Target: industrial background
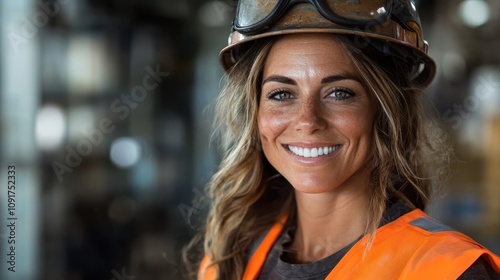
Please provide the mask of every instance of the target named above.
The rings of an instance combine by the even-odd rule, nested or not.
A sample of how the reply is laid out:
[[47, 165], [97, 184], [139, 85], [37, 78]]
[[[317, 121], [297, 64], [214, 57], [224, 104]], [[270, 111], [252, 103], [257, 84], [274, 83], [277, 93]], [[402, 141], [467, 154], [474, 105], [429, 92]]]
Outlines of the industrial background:
[[[236, 0], [35, 0], [0, 0], [0, 274], [0, 279], [30, 280], [131, 279], [183, 279], [180, 250], [194, 234], [207, 209], [202, 200], [204, 187], [217, 165], [219, 158], [214, 145], [210, 146], [210, 106], [218, 93], [223, 72], [218, 63], [218, 51], [226, 44], [236, 4]], [[479, 241], [500, 255], [500, 0], [420, 0], [415, 2], [421, 15], [425, 34], [438, 67], [437, 76], [427, 93], [437, 109], [444, 129], [435, 137], [448, 137], [455, 153], [449, 182], [430, 208], [431, 214]], [[15, 197], [8, 190], [11, 173], [15, 169]], [[13, 273], [11, 242], [15, 238], [15, 269]], [[8, 227], [15, 220], [15, 230]]]

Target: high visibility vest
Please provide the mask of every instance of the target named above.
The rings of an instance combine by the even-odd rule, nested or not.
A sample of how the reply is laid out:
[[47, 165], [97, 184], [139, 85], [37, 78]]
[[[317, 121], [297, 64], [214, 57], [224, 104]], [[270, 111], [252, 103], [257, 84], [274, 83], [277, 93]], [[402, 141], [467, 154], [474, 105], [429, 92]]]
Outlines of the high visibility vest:
[[[365, 236], [353, 246], [327, 276], [326, 280], [339, 279], [431, 279], [456, 279], [466, 271], [478, 258], [483, 257], [491, 264], [496, 272], [500, 275], [500, 258], [467, 236], [452, 229], [431, 218], [420, 210], [416, 209], [381, 227], [377, 231], [371, 247], [365, 254], [365, 250], [369, 237]], [[249, 260], [242, 280], [252, 280], [257, 279], [269, 253], [282, 231], [287, 217], [283, 218], [273, 226]], [[210, 261], [206, 255], [200, 266], [198, 280], [215, 280], [215, 270], [211, 267], [207, 267]]]

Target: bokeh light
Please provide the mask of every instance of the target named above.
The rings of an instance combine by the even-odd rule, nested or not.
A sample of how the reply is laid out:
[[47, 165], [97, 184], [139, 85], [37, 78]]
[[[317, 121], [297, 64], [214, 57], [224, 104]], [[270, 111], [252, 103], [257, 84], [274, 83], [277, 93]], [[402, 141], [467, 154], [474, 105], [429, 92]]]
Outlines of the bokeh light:
[[36, 126], [35, 131], [36, 137], [36, 141], [39, 148], [45, 151], [50, 151], [60, 147], [64, 139], [66, 132], [66, 119], [64, 113], [61, 108], [55, 105], [45, 105], [38, 111], [36, 119]]
[[139, 143], [135, 139], [128, 137], [122, 137], [113, 141], [111, 145], [110, 154], [111, 161], [117, 166], [121, 168], [125, 168], [130, 167], [137, 163], [140, 158], [141, 154], [141, 147]]
[[474, 28], [482, 25], [489, 21], [490, 18], [489, 5], [486, 1], [482, 0], [465, 0], [460, 4], [459, 8], [459, 12], [462, 19], [465, 24], [470, 27]]

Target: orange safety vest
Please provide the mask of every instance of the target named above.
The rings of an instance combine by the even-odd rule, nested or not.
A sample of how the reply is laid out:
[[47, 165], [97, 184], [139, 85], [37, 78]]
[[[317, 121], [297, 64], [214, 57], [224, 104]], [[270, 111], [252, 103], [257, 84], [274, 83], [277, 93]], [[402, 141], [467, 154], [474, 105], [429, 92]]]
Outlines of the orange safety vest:
[[[340, 279], [390, 279], [456, 279], [472, 265], [478, 258], [483, 257], [491, 264], [496, 272], [500, 274], [500, 258], [467, 236], [456, 231], [434, 220], [420, 210], [416, 209], [381, 227], [377, 231], [371, 247], [364, 257], [367, 242], [369, 237], [365, 236], [353, 246], [333, 269], [325, 280]], [[273, 226], [250, 259], [245, 271], [243, 280], [253, 280], [257, 279], [269, 252], [280, 235], [287, 217], [283, 217], [280, 221]], [[198, 280], [214, 280], [216, 275], [213, 267], [207, 267], [211, 261], [206, 255], [201, 262]]]

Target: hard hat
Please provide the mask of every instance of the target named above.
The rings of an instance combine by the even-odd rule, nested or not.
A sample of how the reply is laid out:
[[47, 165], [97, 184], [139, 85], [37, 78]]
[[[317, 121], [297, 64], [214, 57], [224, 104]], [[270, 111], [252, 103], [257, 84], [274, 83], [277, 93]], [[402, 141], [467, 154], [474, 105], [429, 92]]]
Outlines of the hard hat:
[[232, 67], [246, 50], [247, 43], [262, 38], [279, 35], [297, 33], [328, 33], [354, 35], [354, 42], [361, 48], [368, 43], [387, 55], [403, 58], [408, 63], [412, 63], [415, 69], [413, 77], [416, 82], [426, 86], [431, 82], [435, 74], [436, 66], [434, 62], [428, 55], [428, 44], [423, 38], [420, 19], [416, 10], [413, 0], [372, 0], [368, 1], [354, 0], [239, 0], [235, 17], [232, 24], [232, 31], [229, 36], [227, 47], [223, 48], [219, 55], [220, 61], [226, 72]]

